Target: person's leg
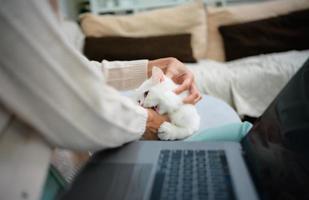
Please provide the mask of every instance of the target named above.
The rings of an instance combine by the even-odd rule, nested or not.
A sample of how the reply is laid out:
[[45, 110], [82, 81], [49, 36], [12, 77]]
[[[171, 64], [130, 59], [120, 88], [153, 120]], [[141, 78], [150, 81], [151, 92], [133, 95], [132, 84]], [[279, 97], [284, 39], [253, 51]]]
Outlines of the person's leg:
[[204, 130], [199, 132], [188, 138], [183, 141], [232, 141], [239, 142], [248, 132], [252, 127], [252, 124], [248, 122], [242, 122], [238, 123], [234, 123], [221, 126]]

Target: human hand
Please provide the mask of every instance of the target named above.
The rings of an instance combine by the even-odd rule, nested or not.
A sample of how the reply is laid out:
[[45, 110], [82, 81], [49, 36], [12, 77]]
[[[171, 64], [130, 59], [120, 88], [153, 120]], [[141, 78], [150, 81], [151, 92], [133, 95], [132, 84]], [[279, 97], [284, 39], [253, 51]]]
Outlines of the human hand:
[[165, 75], [172, 79], [174, 82], [180, 85], [174, 92], [177, 94], [179, 94], [187, 90], [188, 90], [189, 94], [184, 100], [184, 103], [195, 104], [199, 101], [202, 97], [199, 91], [196, 86], [193, 73], [181, 62], [178, 59], [174, 58], [164, 58], [160, 59], [149, 61], [148, 66], [148, 77], [152, 76], [151, 75], [152, 67], [156, 66], [160, 68], [164, 71]]
[[165, 115], [163, 116], [159, 114], [155, 111], [151, 109], [147, 109], [148, 115], [146, 126], [146, 128], [145, 132], [143, 136], [143, 139], [148, 140], [158, 140], [158, 136], [157, 134], [158, 130], [163, 122], [168, 121], [168, 117]]

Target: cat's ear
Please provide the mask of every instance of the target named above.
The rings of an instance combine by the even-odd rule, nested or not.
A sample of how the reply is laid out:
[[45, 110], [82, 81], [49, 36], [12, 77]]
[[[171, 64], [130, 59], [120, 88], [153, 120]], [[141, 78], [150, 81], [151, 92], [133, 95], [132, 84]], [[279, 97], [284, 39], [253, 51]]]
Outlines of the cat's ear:
[[163, 71], [159, 68], [154, 66], [152, 69], [152, 78], [151, 76], [152, 80], [156, 83], [159, 83], [164, 81], [164, 75]]

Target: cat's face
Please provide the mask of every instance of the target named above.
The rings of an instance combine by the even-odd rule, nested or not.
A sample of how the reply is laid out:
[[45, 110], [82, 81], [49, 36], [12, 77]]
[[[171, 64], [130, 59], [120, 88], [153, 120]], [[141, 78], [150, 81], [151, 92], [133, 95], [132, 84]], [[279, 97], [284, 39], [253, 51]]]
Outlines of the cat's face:
[[167, 91], [171, 91], [175, 89], [176, 85], [172, 80], [165, 76], [163, 72], [160, 68], [154, 67], [153, 66], [152, 73], [152, 77], [144, 82], [137, 90], [136, 88], [136, 100], [138, 104], [146, 108], [152, 108], [158, 111], [159, 107], [160, 96], [163, 92]]

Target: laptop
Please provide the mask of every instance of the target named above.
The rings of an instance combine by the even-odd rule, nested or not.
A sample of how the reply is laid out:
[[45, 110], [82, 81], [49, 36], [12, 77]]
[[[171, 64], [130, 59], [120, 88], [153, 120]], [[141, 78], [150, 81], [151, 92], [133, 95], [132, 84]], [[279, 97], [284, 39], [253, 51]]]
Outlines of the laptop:
[[140, 141], [128, 144], [122, 147], [96, 153], [76, 177], [62, 198], [68, 200], [80, 200], [84, 199], [99, 200], [105, 199], [112, 200], [136, 200], [145, 199], [150, 200], [173, 199], [177, 200], [188, 199], [198, 200], [205, 199], [223, 200], [232, 199], [248, 200], [265, 199], [269, 200], [300, 199], [309, 199], [309, 59], [289, 82], [257, 121], [247, 135], [240, 143], [234, 142], [189, 142], [175, 141], [171, 142], [155, 141]]

